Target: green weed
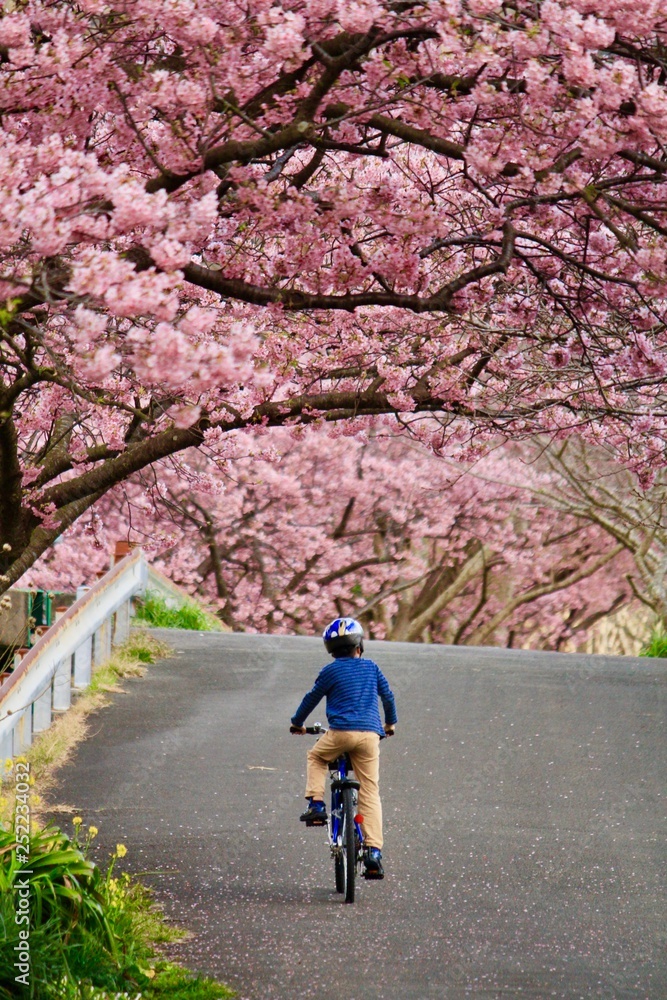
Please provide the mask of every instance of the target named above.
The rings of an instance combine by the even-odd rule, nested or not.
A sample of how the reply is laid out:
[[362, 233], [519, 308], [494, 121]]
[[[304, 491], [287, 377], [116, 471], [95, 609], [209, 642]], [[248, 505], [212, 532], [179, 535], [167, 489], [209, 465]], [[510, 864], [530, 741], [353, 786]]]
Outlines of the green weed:
[[171, 963], [157, 963], [156, 968], [156, 976], [142, 995], [147, 1000], [223, 1000], [235, 996], [233, 992], [212, 980], [193, 975], [183, 968]]
[[646, 646], [640, 651], [640, 656], [649, 657], [667, 658], [667, 633], [661, 629], [656, 629], [652, 634], [650, 639]]
[[143, 600], [137, 603], [135, 621], [154, 627], [172, 628], [202, 631], [222, 631], [221, 622], [212, 614], [193, 602], [186, 603], [179, 607], [170, 607], [162, 597], [156, 594], [148, 592]]

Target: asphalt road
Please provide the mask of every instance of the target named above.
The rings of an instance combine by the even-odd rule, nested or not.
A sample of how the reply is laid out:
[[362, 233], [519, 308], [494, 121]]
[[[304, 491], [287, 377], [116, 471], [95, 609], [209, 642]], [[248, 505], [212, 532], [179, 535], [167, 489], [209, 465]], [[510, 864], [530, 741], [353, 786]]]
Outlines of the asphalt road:
[[[380, 663], [396, 693], [399, 716], [397, 736], [382, 743], [381, 768], [387, 878], [382, 882], [361, 882], [354, 906], [345, 905], [333, 889], [333, 868], [322, 831], [300, 825], [306, 750], [312, 737], [289, 736], [289, 719], [326, 658], [320, 640], [159, 631], [176, 649], [176, 656], [151, 667], [144, 678], [125, 682], [126, 691], [94, 719], [93, 734], [63, 771], [57, 798], [101, 829], [96, 848], [101, 860], [118, 841], [128, 845], [127, 868], [145, 875], [169, 914], [195, 933], [176, 949], [176, 957], [194, 969], [218, 976], [238, 990], [240, 1000], [280, 1000], [292, 996], [355, 1000], [468, 1000], [472, 998], [663, 1000], [667, 997], [667, 949], [665, 776], [667, 772], [665, 725], [667, 661], [522, 653], [517, 651], [371, 643], [368, 652]], [[308, 721], [325, 721], [323, 704]]]

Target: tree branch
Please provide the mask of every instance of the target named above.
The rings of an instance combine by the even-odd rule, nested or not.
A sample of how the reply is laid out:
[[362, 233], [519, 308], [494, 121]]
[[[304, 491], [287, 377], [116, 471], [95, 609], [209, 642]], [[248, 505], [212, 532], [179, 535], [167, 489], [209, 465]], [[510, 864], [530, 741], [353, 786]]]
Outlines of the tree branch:
[[560, 580], [536, 586], [508, 601], [506, 605], [487, 622], [476, 629], [467, 639], [467, 645], [481, 645], [492, 636], [494, 631], [519, 607], [524, 604], [529, 603], [539, 598], [566, 588], [579, 581], [592, 575], [618, 555], [623, 550], [624, 546], [619, 544], [601, 556], [591, 564], [583, 567]]

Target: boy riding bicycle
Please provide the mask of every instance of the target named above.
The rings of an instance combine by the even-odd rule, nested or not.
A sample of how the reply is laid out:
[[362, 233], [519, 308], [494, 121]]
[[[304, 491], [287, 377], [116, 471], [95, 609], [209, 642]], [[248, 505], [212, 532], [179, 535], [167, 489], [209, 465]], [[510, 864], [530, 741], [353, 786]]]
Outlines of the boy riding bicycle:
[[[383, 844], [381, 803], [379, 793], [379, 742], [382, 737], [394, 735], [397, 718], [394, 697], [384, 676], [375, 662], [363, 657], [363, 627], [352, 618], [339, 618], [330, 623], [322, 634], [326, 649], [335, 659], [321, 670], [312, 689], [303, 699], [291, 721], [290, 732], [305, 735], [304, 721], [325, 695], [329, 729], [307, 753], [306, 797], [310, 805], [300, 819], [310, 824], [323, 824], [327, 818], [324, 793], [328, 763], [345, 752], [349, 754], [352, 767], [360, 784], [358, 807], [363, 819], [363, 829], [366, 846], [364, 862], [368, 874], [380, 879], [384, 875], [381, 850]], [[381, 723], [378, 705], [378, 695], [384, 705], [385, 725]]]

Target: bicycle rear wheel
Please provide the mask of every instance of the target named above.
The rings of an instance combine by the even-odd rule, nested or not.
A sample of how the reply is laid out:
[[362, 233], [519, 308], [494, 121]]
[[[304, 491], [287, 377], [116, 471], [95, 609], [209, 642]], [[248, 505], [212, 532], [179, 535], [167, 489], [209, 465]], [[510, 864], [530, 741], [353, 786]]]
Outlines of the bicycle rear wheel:
[[355, 812], [353, 792], [352, 788], [344, 788], [342, 793], [343, 799], [342, 848], [345, 889], [345, 903], [353, 903], [355, 898], [356, 853], [354, 817]]

